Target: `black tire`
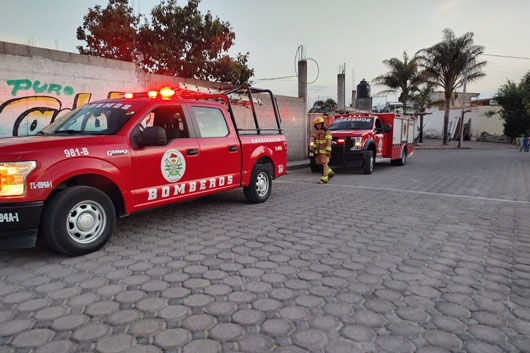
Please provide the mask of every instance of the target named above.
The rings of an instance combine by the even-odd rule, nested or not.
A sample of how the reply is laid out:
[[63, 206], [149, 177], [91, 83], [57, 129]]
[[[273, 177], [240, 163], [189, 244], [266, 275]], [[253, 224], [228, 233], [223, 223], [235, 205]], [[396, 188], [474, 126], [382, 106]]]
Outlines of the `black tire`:
[[310, 160], [310, 168], [312, 172], [317, 173], [322, 173], [322, 165], [320, 165], [316, 164], [316, 159], [315, 157], [311, 157]]
[[320, 165], [316, 165], [317, 164], [313, 165], [310, 165], [311, 171], [314, 173], [322, 173], [322, 166]]
[[407, 151], [405, 147], [402, 150], [401, 158], [399, 159], [391, 160], [391, 164], [397, 166], [401, 166], [405, 165], [407, 157]]
[[363, 158], [363, 170], [364, 174], [371, 174], [373, 170], [375, 163], [375, 157], [372, 150], [367, 150], [369, 151], [365, 151]]
[[252, 203], [260, 203], [264, 202], [269, 198], [272, 188], [272, 178], [270, 169], [267, 165], [261, 164], [256, 164], [253, 169], [251, 175], [249, 186], [244, 187], [244, 193], [247, 200]]
[[110, 198], [103, 192], [98, 189], [87, 186], [75, 186], [63, 190], [56, 194], [46, 205], [42, 216], [41, 231], [50, 247], [57, 252], [67, 255], [74, 256], [86, 254], [98, 250], [104, 246], [114, 231], [116, 223], [116, 211]]

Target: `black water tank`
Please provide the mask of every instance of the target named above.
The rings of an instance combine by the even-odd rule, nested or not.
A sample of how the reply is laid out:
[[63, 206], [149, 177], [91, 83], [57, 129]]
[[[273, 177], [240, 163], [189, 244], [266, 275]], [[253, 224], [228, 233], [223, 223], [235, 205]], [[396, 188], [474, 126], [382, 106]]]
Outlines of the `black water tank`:
[[370, 85], [364, 78], [357, 86], [357, 98], [370, 98]]

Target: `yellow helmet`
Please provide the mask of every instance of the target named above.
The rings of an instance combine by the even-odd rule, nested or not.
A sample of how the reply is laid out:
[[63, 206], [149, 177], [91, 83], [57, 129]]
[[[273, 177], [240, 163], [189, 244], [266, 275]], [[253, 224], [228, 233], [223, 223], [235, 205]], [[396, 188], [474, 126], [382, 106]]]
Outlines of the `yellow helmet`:
[[323, 117], [320, 116], [314, 119], [314, 124], [324, 123], [324, 121]]

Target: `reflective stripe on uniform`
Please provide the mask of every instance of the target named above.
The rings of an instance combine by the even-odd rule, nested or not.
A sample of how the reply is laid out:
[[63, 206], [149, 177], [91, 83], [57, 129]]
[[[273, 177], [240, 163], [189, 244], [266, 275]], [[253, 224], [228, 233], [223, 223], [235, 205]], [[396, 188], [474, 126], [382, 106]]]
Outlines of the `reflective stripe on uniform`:
[[329, 152], [325, 150], [319, 150], [319, 153], [322, 154], [326, 154]]
[[330, 151], [333, 149], [330, 147], [326, 147], [326, 151]]
[[323, 176], [322, 175], [321, 180], [326, 181], [328, 181], [328, 176]]
[[325, 139], [331, 140], [332, 139], [332, 135], [325, 135]]

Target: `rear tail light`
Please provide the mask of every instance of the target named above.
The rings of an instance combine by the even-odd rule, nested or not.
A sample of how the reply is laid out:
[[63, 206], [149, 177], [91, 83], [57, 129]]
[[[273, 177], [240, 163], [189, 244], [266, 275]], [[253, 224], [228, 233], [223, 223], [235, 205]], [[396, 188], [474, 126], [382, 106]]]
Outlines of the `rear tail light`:
[[337, 144], [344, 144], [345, 140], [343, 138], [339, 138], [338, 140], [337, 138]]

